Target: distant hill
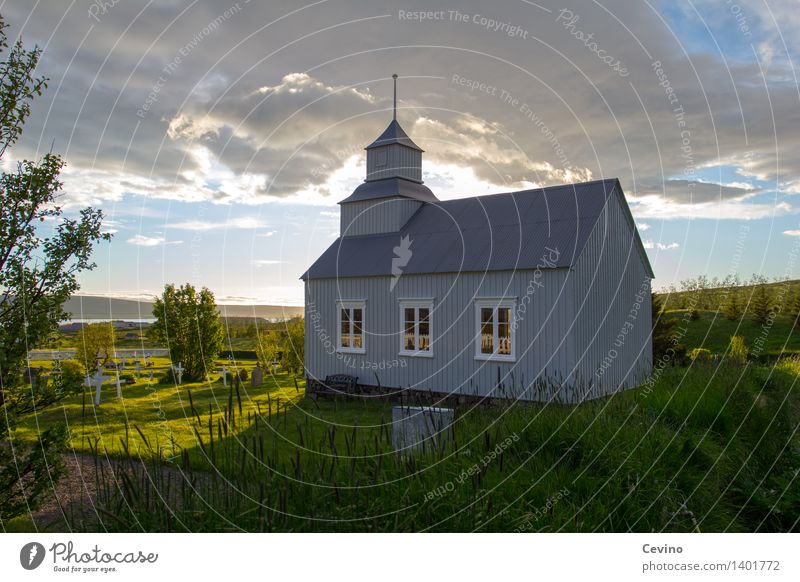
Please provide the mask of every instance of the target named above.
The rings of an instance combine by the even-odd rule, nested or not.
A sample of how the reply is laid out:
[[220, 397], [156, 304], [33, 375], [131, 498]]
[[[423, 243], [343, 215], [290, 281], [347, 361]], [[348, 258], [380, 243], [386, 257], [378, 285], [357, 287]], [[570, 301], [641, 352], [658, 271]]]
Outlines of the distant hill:
[[[72, 319], [148, 319], [152, 318], [153, 303], [149, 301], [122, 299], [85, 295], [71, 297], [64, 305], [65, 311], [70, 314]], [[259, 305], [240, 305], [219, 305], [218, 309], [223, 316], [234, 317], [257, 317], [269, 319], [277, 319], [294, 317], [303, 315], [303, 307], [293, 306]]]

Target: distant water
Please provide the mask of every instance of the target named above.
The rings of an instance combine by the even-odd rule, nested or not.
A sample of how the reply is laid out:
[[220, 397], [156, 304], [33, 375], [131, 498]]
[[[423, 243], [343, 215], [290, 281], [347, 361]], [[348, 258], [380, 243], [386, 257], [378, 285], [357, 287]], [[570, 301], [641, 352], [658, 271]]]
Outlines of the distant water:
[[129, 318], [119, 318], [72, 318], [59, 322], [63, 325], [71, 323], [91, 323], [108, 322], [119, 321], [129, 323], [144, 323], [151, 324], [155, 322], [156, 318], [145, 318], [141, 319]]

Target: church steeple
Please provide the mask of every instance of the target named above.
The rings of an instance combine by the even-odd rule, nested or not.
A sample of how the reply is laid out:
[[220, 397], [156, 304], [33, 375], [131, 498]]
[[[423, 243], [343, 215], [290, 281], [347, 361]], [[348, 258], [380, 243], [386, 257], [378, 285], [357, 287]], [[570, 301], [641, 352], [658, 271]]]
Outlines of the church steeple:
[[396, 120], [397, 98], [397, 75], [393, 74], [394, 92], [393, 117], [392, 122], [376, 140], [365, 148], [367, 152], [367, 182], [389, 178], [400, 178], [422, 184], [421, 167], [421, 162], [423, 150], [412, 141]]

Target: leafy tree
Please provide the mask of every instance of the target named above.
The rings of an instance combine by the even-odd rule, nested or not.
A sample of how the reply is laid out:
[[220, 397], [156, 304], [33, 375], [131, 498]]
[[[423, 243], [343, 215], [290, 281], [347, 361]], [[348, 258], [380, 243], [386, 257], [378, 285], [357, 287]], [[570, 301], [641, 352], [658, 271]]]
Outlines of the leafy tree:
[[[29, 349], [46, 344], [66, 315], [62, 305], [78, 288], [77, 275], [95, 268], [91, 256], [94, 244], [111, 236], [101, 233], [102, 211], [86, 208], [73, 217], [65, 216], [59, 203], [61, 184], [58, 177], [65, 162], [57, 155], [50, 153], [37, 162], [25, 160], [16, 163], [13, 170], [0, 174], [0, 523], [34, 509], [40, 504], [44, 493], [59, 476], [62, 468], [60, 455], [65, 443], [64, 427], [55, 426], [41, 433], [37, 445], [28, 449], [17, 444], [13, 448], [4, 443], [13, 432], [19, 417], [36, 412], [81, 389], [81, 378], [78, 374], [62, 373], [36, 390], [24, 383], [23, 373]], [[10, 49], [5, 32], [8, 25], [0, 18], [0, 123], [0, 161], [17, 140], [30, 113], [32, 100], [46, 88], [46, 78], [33, 76], [41, 54], [40, 49], [27, 50], [19, 40]]]
[[769, 290], [765, 283], [761, 283], [756, 286], [751, 295], [750, 310], [755, 322], [760, 325], [766, 324], [771, 314], [772, 306]]
[[730, 287], [727, 291], [723, 305], [723, 313], [726, 318], [731, 321], [735, 321], [741, 318], [742, 314], [742, 306], [739, 289], [735, 287]]
[[187, 380], [203, 380], [214, 366], [214, 361], [223, 347], [224, 338], [223, 327], [212, 292], [204, 287], [198, 293], [192, 285], [186, 284], [178, 288], [171, 284], [165, 286], [162, 296], [155, 299], [153, 311], [156, 319], [150, 329], [151, 335], [169, 349], [172, 362], [176, 365], [180, 362], [184, 369], [183, 378]]
[[115, 336], [113, 325], [109, 323], [97, 323], [84, 326], [77, 335], [77, 346], [75, 359], [82, 365], [87, 374], [92, 374], [97, 370], [98, 365], [103, 366], [113, 357]]
[[258, 342], [256, 346], [256, 353], [259, 364], [262, 370], [267, 371], [272, 369], [273, 362], [277, 360], [280, 356], [282, 343], [280, 334], [276, 331], [267, 331], [260, 334]]
[[653, 359], [655, 361], [667, 354], [669, 349], [675, 347], [677, 343], [674, 330], [676, 322], [673, 318], [664, 317], [663, 302], [661, 296], [654, 293], [652, 295], [652, 306], [651, 310], [653, 333], [652, 339], [653, 351]]
[[302, 372], [304, 368], [304, 320], [301, 318], [292, 318], [286, 323], [285, 336], [282, 348], [282, 358], [281, 363], [284, 368], [293, 373], [297, 374]]

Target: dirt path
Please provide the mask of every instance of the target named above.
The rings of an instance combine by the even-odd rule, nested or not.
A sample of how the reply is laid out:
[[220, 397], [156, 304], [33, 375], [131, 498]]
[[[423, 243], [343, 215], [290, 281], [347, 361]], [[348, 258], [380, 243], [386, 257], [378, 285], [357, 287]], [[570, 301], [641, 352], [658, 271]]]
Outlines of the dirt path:
[[[110, 518], [96, 508], [98, 486], [116, 487], [117, 480], [114, 474], [124, 470], [130, 472], [131, 461], [100, 457], [76, 453], [66, 453], [62, 456], [65, 466], [65, 470], [58, 482], [46, 497], [40, 509], [32, 514], [31, 518], [39, 531], [71, 531], [66, 522], [81, 522], [90, 530], [104, 531], [103, 523]], [[179, 469], [161, 466], [161, 471], [169, 473], [173, 483], [178, 483], [185, 478]], [[136, 472], [146, 473], [152, 470], [152, 465], [134, 461]]]

